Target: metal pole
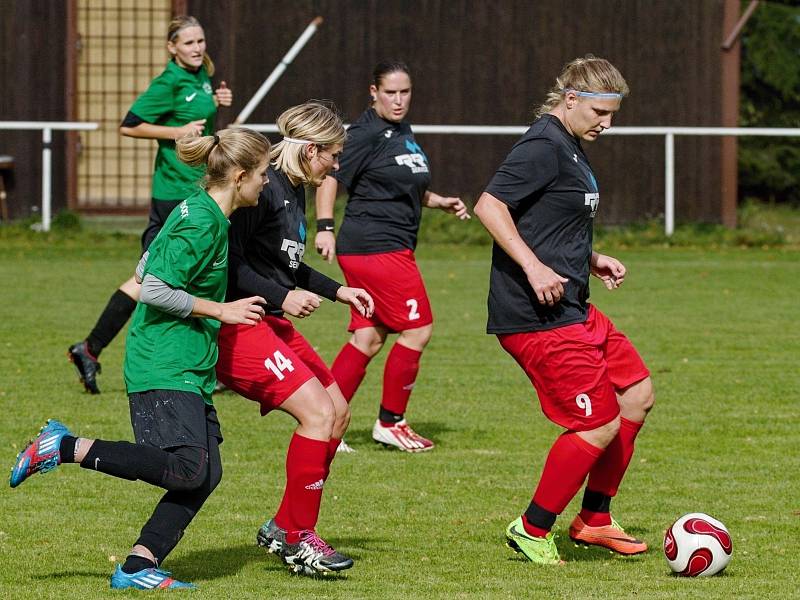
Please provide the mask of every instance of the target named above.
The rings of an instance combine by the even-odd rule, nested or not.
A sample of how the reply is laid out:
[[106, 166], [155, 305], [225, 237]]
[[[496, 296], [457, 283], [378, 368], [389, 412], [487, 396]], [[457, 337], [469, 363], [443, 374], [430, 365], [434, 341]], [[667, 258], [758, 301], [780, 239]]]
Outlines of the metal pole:
[[243, 124], [270, 89], [283, 73], [310, 38], [314, 35], [318, 27], [323, 21], [322, 17], [318, 16], [312, 21], [271, 73], [237, 117], [233, 124]]
[[47, 232], [50, 230], [51, 220], [51, 155], [52, 129], [45, 127], [42, 131], [43, 150], [42, 151], [42, 231]]
[[674, 133], [667, 133], [665, 136], [665, 234], [670, 237], [674, 232], [675, 209], [674, 204]]

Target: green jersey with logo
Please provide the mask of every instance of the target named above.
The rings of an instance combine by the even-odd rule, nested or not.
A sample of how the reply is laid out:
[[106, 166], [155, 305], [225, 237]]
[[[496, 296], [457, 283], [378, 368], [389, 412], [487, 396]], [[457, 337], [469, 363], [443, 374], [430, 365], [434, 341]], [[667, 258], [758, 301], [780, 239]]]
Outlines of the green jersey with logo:
[[[196, 72], [189, 72], [171, 60], [164, 71], [152, 81], [147, 90], [137, 98], [129, 111], [147, 123], [163, 126], [179, 127], [196, 120], [207, 119], [203, 135], [211, 135], [214, 130], [214, 119], [217, 111], [214, 100], [211, 82], [204, 66]], [[178, 159], [174, 140], [159, 139], [152, 183], [152, 198], [159, 200], [182, 200], [195, 192], [204, 174], [204, 167], [190, 167]]]
[[[216, 384], [217, 340], [220, 322], [214, 319], [192, 317], [182, 318], [168, 314], [154, 307], [138, 303], [127, 336], [124, 366], [124, 375], [128, 393], [159, 389], [183, 390], [200, 394], [210, 405], [212, 392]], [[227, 282], [228, 230], [230, 224], [214, 200], [202, 189], [175, 207], [150, 247], [143, 274], [153, 275], [171, 287], [184, 290], [193, 296], [224, 303]]]

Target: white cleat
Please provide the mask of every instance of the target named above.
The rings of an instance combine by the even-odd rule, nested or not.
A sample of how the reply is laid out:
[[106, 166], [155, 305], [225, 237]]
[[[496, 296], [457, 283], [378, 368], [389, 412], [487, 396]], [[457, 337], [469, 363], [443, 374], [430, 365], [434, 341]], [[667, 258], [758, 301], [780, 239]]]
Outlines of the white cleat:
[[378, 419], [373, 427], [372, 436], [374, 441], [388, 447], [394, 447], [406, 452], [422, 452], [430, 450], [434, 448], [434, 443], [430, 440], [419, 435], [408, 425], [406, 420], [404, 419], [390, 427], [384, 427]]
[[336, 451], [338, 453], [354, 453], [357, 451], [352, 447], [346, 443], [344, 439], [342, 439], [339, 444]]

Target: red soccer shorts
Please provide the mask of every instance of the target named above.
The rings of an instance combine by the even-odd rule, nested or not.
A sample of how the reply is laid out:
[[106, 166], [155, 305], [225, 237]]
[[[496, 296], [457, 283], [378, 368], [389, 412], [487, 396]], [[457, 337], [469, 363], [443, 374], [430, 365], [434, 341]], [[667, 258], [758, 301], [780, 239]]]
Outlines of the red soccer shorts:
[[344, 274], [348, 286], [364, 288], [371, 294], [375, 303], [375, 309], [372, 318], [363, 317], [351, 306], [351, 320], [348, 328], [349, 332], [368, 327], [385, 327], [391, 332], [398, 332], [425, 326], [434, 322], [429, 299], [412, 251], [406, 249], [400, 251], [377, 254], [357, 255], [337, 255], [338, 262]]
[[268, 315], [255, 326], [243, 325], [222, 325], [219, 334], [219, 357], [216, 367], [217, 377], [223, 384], [245, 397], [260, 403], [262, 416], [278, 407], [300, 387], [315, 376], [326, 389], [335, 382], [330, 370], [308, 342], [294, 327], [288, 319]]
[[542, 410], [551, 421], [571, 431], [588, 431], [606, 424], [620, 414], [616, 393], [650, 376], [648, 369], [632, 344], [601, 311], [590, 305], [586, 322], [542, 331], [498, 335], [501, 346], [518, 362], [532, 382], [537, 392]]

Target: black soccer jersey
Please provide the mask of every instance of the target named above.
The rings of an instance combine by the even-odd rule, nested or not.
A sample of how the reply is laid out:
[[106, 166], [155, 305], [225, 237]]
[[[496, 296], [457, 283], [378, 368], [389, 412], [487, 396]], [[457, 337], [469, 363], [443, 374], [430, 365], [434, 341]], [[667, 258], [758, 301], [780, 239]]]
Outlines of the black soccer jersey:
[[578, 140], [569, 134], [557, 117], [545, 115], [536, 121], [515, 145], [488, 185], [485, 191], [507, 205], [520, 235], [540, 261], [568, 280], [563, 297], [552, 307], [539, 303], [521, 267], [495, 243], [493, 247], [488, 304], [488, 333], [513, 333], [548, 329], [586, 321], [588, 309], [590, 262], [592, 252], [593, 220], [599, 204], [599, 191], [591, 168]]
[[267, 300], [267, 312], [274, 315], [282, 315], [281, 306], [289, 291], [299, 287], [335, 301], [340, 284], [302, 263], [306, 242], [305, 192], [302, 185], [294, 187], [283, 172], [270, 167], [268, 172], [269, 182], [260, 194], [258, 206], [240, 208], [231, 215], [231, 226], [229, 230], [229, 278], [227, 294], [228, 302], [258, 294]]
[[427, 157], [415, 140], [411, 128], [406, 122], [394, 123], [381, 119], [371, 107], [349, 128], [338, 171], [333, 176], [347, 188], [349, 196], [344, 219], [337, 238], [337, 253], [342, 254], [373, 254], [415, 248], [421, 216], [421, 201], [431, 181]]

